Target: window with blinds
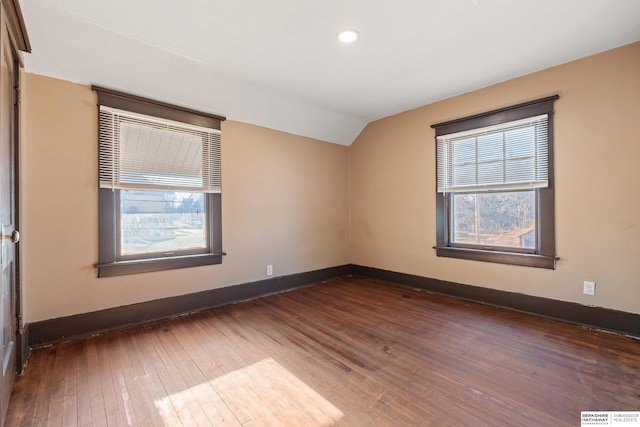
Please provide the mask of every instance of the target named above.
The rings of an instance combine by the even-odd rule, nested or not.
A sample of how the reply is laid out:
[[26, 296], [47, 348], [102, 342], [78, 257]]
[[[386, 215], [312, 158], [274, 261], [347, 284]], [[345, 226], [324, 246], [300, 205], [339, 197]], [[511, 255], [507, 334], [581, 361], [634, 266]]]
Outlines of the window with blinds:
[[553, 108], [557, 95], [434, 125], [436, 153], [436, 255], [448, 257], [547, 268], [555, 268], [553, 161]]
[[219, 130], [199, 127], [124, 111], [100, 105], [99, 118], [99, 178], [100, 188], [119, 189], [193, 191], [208, 193], [221, 193], [221, 154], [220, 146], [221, 134]]
[[99, 259], [96, 265], [98, 278], [208, 265], [221, 263], [224, 255], [222, 248], [221, 193], [221, 123], [224, 117], [100, 87], [92, 86], [98, 96], [98, 155]]

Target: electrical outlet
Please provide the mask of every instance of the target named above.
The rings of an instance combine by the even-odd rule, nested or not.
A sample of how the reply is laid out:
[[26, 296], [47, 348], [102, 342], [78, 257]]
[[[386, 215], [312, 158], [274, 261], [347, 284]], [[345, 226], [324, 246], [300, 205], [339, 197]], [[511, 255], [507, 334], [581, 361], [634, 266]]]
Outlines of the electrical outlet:
[[267, 277], [268, 276], [272, 276], [273, 274], [273, 265], [267, 265], [266, 270]]
[[583, 286], [583, 292], [585, 295], [589, 295], [594, 296], [595, 294], [595, 282], [588, 281], [584, 281]]

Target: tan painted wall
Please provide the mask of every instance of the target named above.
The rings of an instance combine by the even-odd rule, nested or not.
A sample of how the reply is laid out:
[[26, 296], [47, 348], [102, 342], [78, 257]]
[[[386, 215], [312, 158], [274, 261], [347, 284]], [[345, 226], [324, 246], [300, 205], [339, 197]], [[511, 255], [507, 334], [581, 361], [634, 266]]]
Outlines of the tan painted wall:
[[[640, 42], [410, 111], [369, 124], [351, 147], [352, 239], [351, 262], [358, 264], [467, 284], [640, 313], [640, 137]], [[435, 244], [435, 157], [433, 124], [547, 96], [560, 94], [555, 110], [556, 246], [560, 260], [555, 271], [436, 257], [432, 248]], [[583, 280], [596, 281], [596, 296], [590, 297], [582, 294]]]
[[228, 254], [221, 265], [201, 267], [112, 278], [97, 279], [93, 265], [97, 260], [97, 128], [96, 97], [89, 87], [37, 75], [25, 74], [22, 167], [23, 290], [26, 322], [31, 322], [259, 280], [266, 278], [266, 264], [273, 264], [275, 275], [285, 275], [340, 265], [348, 263], [349, 224], [348, 148], [232, 121], [223, 122], [223, 247]]
[[[223, 125], [223, 247], [229, 254], [220, 265], [97, 280], [93, 264], [97, 258], [97, 144], [96, 97], [89, 87], [31, 74], [24, 75], [21, 175], [23, 296], [26, 322], [37, 321], [264, 279], [266, 264], [274, 264], [276, 276], [353, 263], [451, 281], [640, 313], [640, 140], [640, 43], [635, 44], [480, 90], [371, 123], [350, 148], [227, 120]], [[555, 271], [435, 257], [432, 247], [435, 243], [435, 160], [431, 124], [551, 95], [557, 94], [555, 131], [557, 252], [561, 258]], [[582, 296], [582, 280], [597, 281], [596, 297]], [[613, 147], [624, 153], [619, 160], [607, 151]], [[611, 185], [603, 182], [610, 175]]]

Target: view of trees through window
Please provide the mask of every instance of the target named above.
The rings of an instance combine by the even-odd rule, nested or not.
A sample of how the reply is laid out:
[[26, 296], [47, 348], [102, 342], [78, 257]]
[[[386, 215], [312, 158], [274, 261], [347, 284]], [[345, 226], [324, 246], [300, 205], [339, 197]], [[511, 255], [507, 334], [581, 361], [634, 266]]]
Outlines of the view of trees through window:
[[452, 198], [453, 223], [452, 228], [452, 243], [500, 247], [512, 247], [530, 249], [535, 249], [535, 190], [526, 191], [454, 194]]
[[134, 255], [154, 253], [163, 253], [183, 250], [202, 249], [206, 248], [206, 223], [204, 215], [204, 193], [130, 190], [126, 191], [122, 190], [120, 197], [121, 255]]

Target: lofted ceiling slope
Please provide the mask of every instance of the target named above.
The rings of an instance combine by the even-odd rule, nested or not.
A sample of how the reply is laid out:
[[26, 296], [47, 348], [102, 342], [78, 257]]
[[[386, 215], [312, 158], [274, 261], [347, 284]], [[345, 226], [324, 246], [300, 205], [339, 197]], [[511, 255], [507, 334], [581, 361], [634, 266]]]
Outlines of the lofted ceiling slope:
[[[486, 86], [640, 40], [640, 0], [401, 0], [394, 2], [378, 0], [275, 1], [167, 0], [22, 0], [22, 7], [33, 51], [24, 57], [26, 71], [86, 84], [99, 85], [221, 115], [235, 120], [349, 146], [368, 122]], [[361, 37], [350, 45], [339, 43], [335, 35], [343, 28], [355, 28]]]

